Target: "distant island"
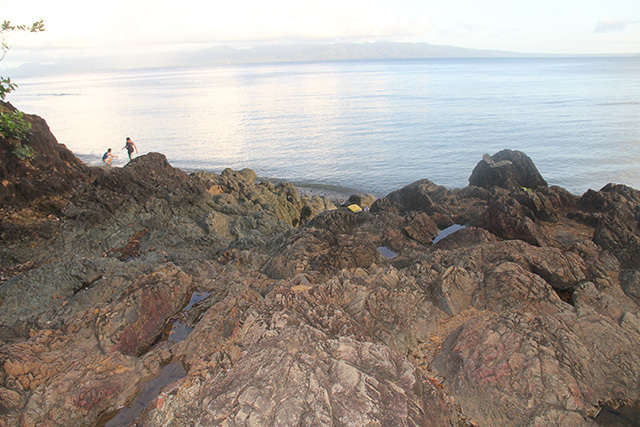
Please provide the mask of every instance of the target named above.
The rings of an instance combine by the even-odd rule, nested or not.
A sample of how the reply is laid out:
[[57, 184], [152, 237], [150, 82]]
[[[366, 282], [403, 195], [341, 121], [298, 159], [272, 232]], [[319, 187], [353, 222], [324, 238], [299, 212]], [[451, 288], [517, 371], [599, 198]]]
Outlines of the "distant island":
[[[111, 57], [98, 57], [67, 60], [58, 63], [38, 64], [31, 63], [6, 71], [12, 76], [48, 75], [80, 71], [176, 67], [196, 67], [222, 65], [262, 63], [339, 61], [356, 60], [422, 59], [435, 58], [507, 58], [577, 56], [539, 53], [524, 53], [495, 50], [482, 50], [424, 43], [396, 42], [379, 41], [363, 43], [330, 43], [266, 44], [248, 48], [241, 48], [223, 45], [192, 51], [175, 52], [168, 54], [148, 53], [144, 55], [124, 56], [115, 59]], [[613, 56], [631, 56], [618, 54]]]

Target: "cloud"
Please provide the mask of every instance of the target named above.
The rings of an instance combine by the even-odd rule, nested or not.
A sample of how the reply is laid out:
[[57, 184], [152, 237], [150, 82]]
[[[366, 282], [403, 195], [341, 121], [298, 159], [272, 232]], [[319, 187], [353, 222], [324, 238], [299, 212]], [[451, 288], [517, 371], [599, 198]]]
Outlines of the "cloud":
[[205, 43], [294, 39], [351, 38], [382, 37], [420, 33], [425, 31], [424, 24], [417, 16], [406, 16], [397, 12], [378, 1], [358, 0], [325, 0], [321, 2], [309, 0], [270, 0], [238, 0], [230, 2], [204, 2], [196, 0], [113, 0], [104, 4], [97, 13], [83, 13], [83, 20], [76, 17], [74, 21], [61, 22], [64, 17], [57, 16], [49, 22], [50, 33], [59, 35], [64, 45], [87, 46], [96, 44], [123, 45], [158, 43]]
[[[45, 33], [33, 34], [18, 32], [11, 35], [10, 44], [16, 46], [8, 60], [15, 63], [32, 62], [54, 62], [62, 56], [78, 58], [112, 56], [120, 60], [145, 53], [199, 50], [213, 45], [226, 44], [244, 47], [266, 43], [289, 43], [301, 41], [315, 42], [395, 40], [411, 40], [416, 37], [422, 37], [433, 25], [424, 8], [411, 2], [399, 8], [396, 0], [246, 0], [204, 2], [200, 0], [114, 0], [96, 3], [77, 0], [25, 0], [11, 3], [11, 8], [0, 6], [0, 10], [17, 23], [29, 23], [43, 16], [46, 29]], [[0, 68], [10, 65], [6, 60]]]
[[[273, 0], [269, 2], [227, 2], [224, 7], [218, 6], [205, 11], [200, 8], [187, 8], [187, 12], [182, 16], [183, 22], [191, 23], [190, 27], [180, 26], [180, 33], [174, 35], [188, 40], [229, 41], [256, 40], [340, 38], [380, 37], [411, 34], [425, 30], [419, 21], [401, 15], [377, 2], [354, 0], [347, 2], [341, 0], [309, 1]], [[163, 16], [176, 16], [164, 14]]]
[[625, 29], [629, 24], [639, 23], [640, 20], [618, 20], [606, 17], [599, 20], [596, 24], [595, 28], [593, 32], [596, 33], [604, 33], [608, 32], [621, 31]]

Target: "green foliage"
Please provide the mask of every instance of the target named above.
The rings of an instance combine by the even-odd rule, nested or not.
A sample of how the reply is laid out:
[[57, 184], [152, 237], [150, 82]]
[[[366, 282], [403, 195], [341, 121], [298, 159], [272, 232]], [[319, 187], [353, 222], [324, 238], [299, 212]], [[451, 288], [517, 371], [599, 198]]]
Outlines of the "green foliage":
[[29, 26], [25, 25], [12, 25], [10, 21], [5, 20], [0, 27], [0, 31], [4, 32], [9, 31], [19, 30], [33, 32], [39, 32], [44, 31], [44, 23], [42, 19], [35, 22]]
[[[0, 49], [2, 53], [0, 56], [0, 61], [3, 60], [10, 47], [6, 40], [7, 33], [14, 31], [40, 32], [44, 31], [44, 21], [42, 20], [37, 21], [30, 25], [12, 25], [11, 21], [5, 20], [0, 25]], [[16, 89], [17, 85], [11, 82], [9, 78], [0, 77], [0, 99], [5, 100], [6, 95]]]
[[11, 82], [9, 78], [0, 77], [0, 99], [4, 101], [7, 94], [13, 91], [17, 88], [17, 85]]
[[13, 154], [17, 156], [21, 160], [26, 162], [32, 159], [36, 155], [36, 151], [30, 146], [24, 144], [18, 143], [13, 150]]
[[[23, 161], [27, 162], [36, 155], [36, 151], [31, 147], [24, 143], [28, 138], [31, 128], [31, 123], [24, 120], [24, 113], [17, 111], [16, 112], [8, 111], [3, 107], [0, 116], [0, 133], [4, 138], [18, 141], [13, 150], [13, 154]], [[12, 25], [10, 21], [4, 20], [0, 26], [0, 61], [3, 60], [10, 47], [6, 40], [6, 34], [13, 31], [44, 32], [44, 22], [42, 19], [30, 25]], [[9, 78], [0, 77], [0, 100], [4, 101], [7, 94], [15, 90], [18, 86], [11, 82]]]
[[21, 160], [27, 162], [35, 157], [36, 153], [35, 149], [25, 143], [30, 135], [31, 124], [24, 119], [24, 113], [20, 111], [5, 111], [0, 116], [0, 134], [5, 138], [9, 140], [13, 140], [15, 144], [12, 153]]
[[6, 20], [0, 25], [0, 35], [1, 39], [0, 44], [0, 50], [2, 50], [2, 54], [0, 58], [0, 62], [4, 58], [10, 47], [6, 41], [6, 35], [8, 32], [17, 31], [40, 32], [45, 31], [44, 25], [44, 21], [42, 20], [37, 21], [30, 25], [12, 25], [10, 21]]
[[31, 123], [25, 121], [23, 112], [19, 111], [12, 112], [8, 111], [0, 114], [0, 133], [4, 138], [11, 139], [16, 139], [21, 142], [23, 142], [28, 138], [31, 128]]

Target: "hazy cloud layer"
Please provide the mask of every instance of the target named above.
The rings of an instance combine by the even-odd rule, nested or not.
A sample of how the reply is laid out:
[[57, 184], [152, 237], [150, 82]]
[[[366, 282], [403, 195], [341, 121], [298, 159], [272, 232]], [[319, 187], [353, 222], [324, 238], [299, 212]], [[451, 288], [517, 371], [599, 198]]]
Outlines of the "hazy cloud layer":
[[594, 33], [602, 33], [618, 31], [623, 31], [628, 25], [632, 24], [636, 24], [640, 23], [640, 20], [617, 20], [609, 17], [605, 17], [598, 21], [595, 26]]
[[[218, 1], [186, 0], [112, 0], [105, 2], [89, 2], [83, 0], [13, 0], [0, 3], [0, 15], [16, 23], [27, 24], [42, 18], [45, 22], [46, 32], [37, 34], [15, 33], [9, 35], [8, 42], [13, 48], [5, 60], [0, 63], [0, 69], [12, 68], [24, 63], [52, 64], [62, 60], [79, 60], [92, 57], [109, 57], [116, 62], [125, 62], [142, 55], [170, 56], [175, 53], [192, 52], [219, 46], [247, 48], [268, 44], [326, 43], [391, 41], [434, 44], [467, 48], [536, 53], [584, 54], [605, 53], [640, 53], [640, 9], [637, 1], [623, 0], [588, 2], [581, 0], [538, 0], [534, 2], [515, 2], [511, 0], [452, 0], [437, 2], [418, 0], [251, 0]], [[600, 18], [604, 16], [627, 17], [623, 19]]]

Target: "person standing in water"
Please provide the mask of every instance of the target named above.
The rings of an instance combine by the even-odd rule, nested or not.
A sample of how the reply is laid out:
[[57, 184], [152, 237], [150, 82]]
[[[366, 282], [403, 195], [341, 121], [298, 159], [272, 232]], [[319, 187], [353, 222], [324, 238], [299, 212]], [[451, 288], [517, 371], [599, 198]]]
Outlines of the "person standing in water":
[[123, 149], [127, 149], [128, 155], [130, 160], [132, 160], [132, 153], [135, 151], [137, 155], [139, 153], [135, 144], [130, 138], [131, 137], [127, 137], [126, 140], [125, 147], [123, 147]]

